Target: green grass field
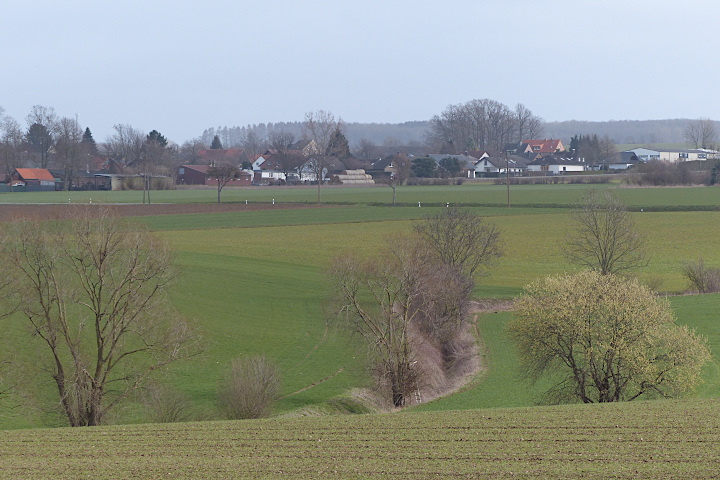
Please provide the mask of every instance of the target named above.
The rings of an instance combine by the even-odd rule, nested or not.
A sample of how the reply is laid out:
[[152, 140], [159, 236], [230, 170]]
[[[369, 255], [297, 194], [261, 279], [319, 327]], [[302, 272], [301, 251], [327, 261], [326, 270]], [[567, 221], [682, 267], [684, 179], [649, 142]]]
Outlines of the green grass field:
[[[720, 295], [670, 297], [677, 319], [707, 337], [714, 357], [691, 400], [600, 406], [536, 407], [547, 384], [530, 385], [520, 376], [516, 354], [504, 331], [510, 312], [488, 313], [477, 318], [485, 370], [459, 393], [391, 415], [337, 416], [306, 420], [294, 417], [341, 411], [351, 389], [369, 384], [364, 348], [331, 319], [327, 311], [331, 290], [326, 269], [334, 257], [352, 252], [369, 256], [380, 250], [387, 235], [412, 229], [412, 222], [438, 210], [445, 201], [466, 204], [501, 228], [506, 253], [487, 277], [478, 279], [475, 296], [511, 298], [537, 277], [574, 270], [560, 251], [570, 224], [570, 207], [587, 187], [571, 185], [513, 187], [514, 208], [503, 207], [504, 186], [467, 185], [447, 187], [404, 187], [397, 194], [408, 205], [422, 197], [423, 206], [379, 207], [391, 190], [382, 188], [324, 189], [324, 199], [335, 204], [322, 208], [284, 210], [281, 202], [313, 202], [314, 189], [236, 189], [222, 193], [226, 201], [276, 202], [277, 210], [137, 217], [173, 244], [180, 273], [170, 295], [175, 308], [198, 324], [206, 350], [198, 357], [169, 366], [157, 378], [192, 399], [192, 418], [214, 420], [220, 417], [216, 402], [217, 390], [233, 358], [262, 352], [279, 364], [282, 374], [282, 394], [274, 409], [276, 419], [254, 422], [212, 422], [165, 426], [120, 426], [81, 430], [23, 430], [2, 432], [0, 447], [0, 478], [115, 478], [123, 476], [194, 478], [233, 471], [233, 476], [361, 478], [400, 475], [419, 477], [458, 475], [555, 477], [606, 476], [656, 478], [705, 476], [720, 460], [712, 447], [718, 426], [713, 425], [717, 401], [700, 400], [720, 396], [720, 329], [717, 324]], [[637, 276], [665, 292], [678, 293], [686, 287], [681, 265], [702, 256], [708, 265], [720, 266], [720, 211], [703, 211], [720, 204], [720, 191], [713, 188], [642, 189], [603, 186], [596, 188], [613, 188], [638, 211], [633, 214], [639, 230], [647, 236], [650, 262]], [[38, 388], [36, 401], [10, 396], [0, 405], [0, 430], [64, 425], [53, 406], [53, 385], [46, 381]], [[5, 320], [2, 341], [17, 355], [36, 355], [32, 338], [20, 327]], [[153, 192], [153, 202], [213, 202], [214, 190]], [[115, 412], [112, 422], [123, 424], [149, 421], [140, 403], [130, 403]], [[0, 204], [21, 195], [29, 201], [49, 203], [64, 192], [47, 194], [0, 194]], [[129, 202], [137, 192], [105, 192], [105, 199], [92, 193], [94, 202]], [[26, 442], [43, 443], [42, 454], [29, 458]], [[106, 445], [113, 452], [105, 461], [97, 454]], [[82, 201], [89, 192], [72, 192], [73, 201]], [[394, 460], [387, 452], [406, 452]]]
[[[411, 230], [412, 222], [443, 207], [389, 207], [346, 205], [307, 209], [284, 210], [278, 205], [278, 210], [207, 214], [163, 215], [137, 218], [174, 244], [181, 273], [171, 295], [175, 308], [198, 324], [207, 348], [199, 358], [170, 366], [160, 377], [193, 400], [197, 417], [218, 418], [216, 400], [217, 389], [232, 359], [242, 355], [263, 353], [278, 363], [283, 374], [283, 399], [276, 404], [276, 414], [325, 407], [353, 387], [368, 384], [363, 362], [366, 352], [331, 321], [325, 309], [331, 290], [325, 274], [332, 258], [351, 252], [369, 256], [383, 247], [384, 238], [396, 232]], [[523, 286], [537, 278], [574, 269], [564, 258], [560, 248], [570, 225], [569, 208], [497, 207], [471, 207], [501, 228], [506, 254], [487, 276], [477, 280], [476, 296], [510, 298], [520, 293]], [[651, 263], [638, 274], [641, 280], [656, 283], [662, 291], [679, 292], [686, 288], [681, 272], [682, 264], [702, 256], [709, 265], [720, 265], [720, 252], [711, 240], [720, 237], [720, 212], [698, 211], [690, 212], [634, 212], [638, 228], [647, 235]], [[436, 409], [534, 405], [543, 387], [530, 388], [519, 377], [512, 361], [513, 354], [502, 329], [508, 313], [482, 316], [478, 326], [488, 353], [489, 374], [473, 383], [479, 386], [425, 407]], [[63, 424], [54, 413], [38, 408], [32, 416], [0, 409], [0, 425], [6, 428]], [[116, 422], [141, 422], [147, 419], [139, 404], [118, 412]], [[546, 194], [569, 199], [583, 192], [571, 185], [559, 185], [548, 190]], [[715, 193], [713, 188], [680, 190], [707, 204]], [[691, 307], [678, 309], [680, 320], [695, 326], [701, 315]], [[30, 338], [21, 331], [14, 340], [21, 352]], [[713, 298], [703, 314], [711, 318], [713, 306], [720, 303]], [[700, 394], [713, 396], [718, 388], [702, 387]], [[655, 193], [656, 189], [621, 189], [625, 192]], [[712, 370], [707, 378], [718, 378], [720, 372]], [[436, 196], [450, 187], [437, 187]], [[356, 189], [350, 196], [372, 189]], [[53, 389], [47, 384], [48, 397]]]
[[[605, 189], [610, 187], [632, 208], [717, 208], [720, 204], [720, 189], [701, 187], [636, 188], [613, 184], [597, 185], [523, 185], [511, 187], [511, 204], [515, 206], [572, 206], [587, 188]], [[459, 186], [402, 186], [397, 188], [397, 202], [405, 206], [430, 205], [443, 206], [447, 203], [455, 205], [505, 206], [507, 202], [507, 191], [505, 185], [479, 184], [466, 183]], [[91, 200], [95, 203], [142, 203], [142, 192], [134, 191], [105, 192], [94, 191], [90, 192], [72, 192], [0, 193], [0, 203], [52, 203], [67, 204], [69, 199], [72, 203], [87, 203]], [[235, 188], [227, 187], [222, 194], [223, 203], [276, 203], [303, 203], [314, 204], [317, 200], [317, 189], [310, 187], [285, 187], [269, 188], [249, 187]], [[392, 201], [392, 189], [383, 186], [365, 187], [345, 187], [323, 187], [322, 192], [322, 202], [332, 204], [390, 205]], [[153, 191], [151, 197], [152, 203], [213, 203], [217, 201], [217, 192], [213, 189], [196, 189], [192, 190], [175, 190]]]
[[75, 429], [5, 431], [0, 438], [0, 478], [106, 479], [123, 478], [246, 478], [307, 479], [330, 478], [356, 479], [377, 478], [595, 478], [692, 479], [717, 477], [720, 460], [720, 421], [717, 414], [720, 402], [716, 400], [633, 402], [625, 404], [582, 405], [445, 412], [410, 412], [397, 414], [282, 418], [265, 420], [122, 426]]

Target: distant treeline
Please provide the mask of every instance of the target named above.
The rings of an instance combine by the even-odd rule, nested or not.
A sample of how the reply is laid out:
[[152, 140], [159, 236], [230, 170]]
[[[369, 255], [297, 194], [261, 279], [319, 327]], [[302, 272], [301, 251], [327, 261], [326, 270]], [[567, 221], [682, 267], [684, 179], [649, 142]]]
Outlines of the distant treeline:
[[[597, 122], [572, 120], [559, 122], [544, 122], [545, 137], [559, 138], [568, 146], [572, 136], [597, 134], [600, 138], [607, 136], [616, 144], [634, 144], [675, 143], [684, 142], [684, 132], [690, 119], [668, 119], [664, 120], [629, 120]], [[409, 145], [425, 145], [431, 121], [411, 121], [402, 123], [347, 123], [345, 134], [352, 148], [356, 148], [364, 139], [378, 146]], [[302, 137], [302, 122], [279, 122], [275, 123], [249, 125], [241, 127], [219, 127], [206, 129], [201, 136], [203, 142], [210, 144], [217, 134], [226, 148], [240, 147], [245, 134], [251, 130], [261, 138], [267, 138], [270, 131], [285, 130], [294, 134], [296, 138]]]
[[[345, 135], [351, 147], [358, 147], [363, 140], [369, 141], [376, 145], [386, 145], [390, 146], [405, 145], [420, 145], [424, 144], [430, 124], [426, 121], [414, 121], [396, 124], [388, 123], [345, 123]], [[268, 138], [271, 132], [283, 130], [293, 134], [298, 139], [302, 137], [302, 122], [280, 122], [276, 123], [263, 123], [238, 127], [219, 127], [206, 129], [201, 136], [203, 142], [209, 145], [217, 134], [224, 147], [229, 148], [241, 147], [248, 132], [252, 131], [261, 139]]]

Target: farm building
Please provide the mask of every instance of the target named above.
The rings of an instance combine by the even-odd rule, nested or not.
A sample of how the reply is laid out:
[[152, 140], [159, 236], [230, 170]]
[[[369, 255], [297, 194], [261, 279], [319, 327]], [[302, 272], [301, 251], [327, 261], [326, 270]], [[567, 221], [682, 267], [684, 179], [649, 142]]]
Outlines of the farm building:
[[547, 174], [555, 175], [573, 172], [582, 172], [586, 170], [586, 164], [575, 160], [557, 157], [552, 155], [550, 155], [534, 160], [526, 165], [529, 172], [544, 172]]
[[[177, 185], [202, 185], [217, 186], [217, 180], [208, 174], [209, 165], [183, 165], [178, 168], [176, 180]], [[228, 182], [227, 186], [247, 186], [252, 184], [252, 176], [248, 171], [241, 170], [239, 178]]]
[[12, 173], [9, 184], [10, 182], [12, 186], [24, 186], [27, 191], [54, 191], [56, 188], [56, 180], [49, 170], [41, 168], [18, 168]]

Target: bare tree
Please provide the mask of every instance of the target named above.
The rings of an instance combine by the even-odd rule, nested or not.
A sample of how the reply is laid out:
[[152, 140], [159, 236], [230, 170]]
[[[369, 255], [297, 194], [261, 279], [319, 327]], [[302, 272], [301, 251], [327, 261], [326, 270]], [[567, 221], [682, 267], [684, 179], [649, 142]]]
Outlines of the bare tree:
[[452, 208], [447, 208], [414, 224], [414, 229], [421, 235], [429, 249], [435, 252], [444, 264], [458, 270], [472, 280], [476, 274], [480, 275], [502, 255], [503, 246], [500, 237], [500, 232], [494, 224], [484, 221], [482, 217], [467, 210]]
[[252, 130], [248, 129], [243, 131], [241, 138], [241, 143], [246, 154], [249, 158], [250, 162], [254, 162], [259, 154], [263, 153], [265, 143], [264, 139]]
[[446, 374], [451, 374], [459, 357], [452, 350], [464, 327], [469, 296], [472, 290], [472, 282], [457, 269], [441, 263], [416, 236], [395, 236], [388, 239], [387, 245], [378, 256], [367, 259], [347, 256], [336, 259], [332, 266], [332, 276], [338, 289], [335, 297], [339, 302], [340, 319], [364, 339], [372, 354], [374, 370], [379, 386], [384, 389], [395, 407], [403, 407], [408, 396], [432, 382], [427, 373], [428, 360], [418, 355], [420, 345], [431, 345], [441, 352], [443, 365], [436, 365]]
[[27, 139], [34, 151], [38, 154], [40, 159], [39, 164], [41, 168], [47, 168], [49, 164], [51, 154], [55, 140], [54, 135], [58, 118], [53, 108], [39, 105], [34, 105], [26, 118], [28, 126]]
[[82, 142], [83, 136], [83, 131], [80, 127], [76, 119], [65, 117], [56, 122], [56, 144], [55, 149], [58, 159], [62, 164], [64, 172], [64, 191], [71, 189], [76, 179], [77, 171], [81, 166], [83, 154]]
[[393, 190], [393, 206], [396, 206], [396, 187], [404, 184], [410, 176], [412, 165], [410, 160], [407, 155], [398, 153], [392, 157], [392, 161], [391, 165], [393, 170], [389, 176], [378, 180], [378, 183], [385, 183]]
[[23, 147], [25, 136], [19, 123], [12, 117], [7, 116], [5, 117], [0, 117], [0, 158], [4, 167], [5, 175], [8, 179], [16, 167], [21, 167], [23, 162]]
[[342, 301], [341, 317], [347, 321], [353, 330], [364, 338], [375, 357], [375, 368], [379, 382], [388, 386], [390, 397], [394, 406], [399, 407], [404, 406], [406, 397], [416, 389], [419, 373], [415, 367], [416, 355], [410, 334], [411, 324], [418, 313], [417, 302], [425, 288], [423, 270], [427, 266], [411, 243], [400, 241], [391, 243], [382, 258], [365, 261], [351, 257], [338, 258], [333, 264], [332, 275], [338, 288], [338, 298]]
[[327, 158], [337, 131], [341, 131], [344, 125], [341, 118], [336, 119], [332, 112], [321, 110], [313, 112], [307, 112], [303, 126], [308, 139], [314, 141], [314, 148], [312, 152], [312, 157], [309, 163], [312, 169], [318, 184], [318, 193], [317, 204], [321, 203], [321, 186], [326, 170]]
[[430, 129], [428, 140], [439, 152], [453, 154], [468, 150], [481, 149], [496, 154], [500, 153], [508, 142], [524, 140], [523, 136], [536, 135], [542, 131], [542, 120], [520, 103], [514, 111], [502, 103], [488, 99], [476, 100], [461, 104], [448, 106], [441, 114], [433, 116], [430, 122]]
[[360, 141], [356, 150], [356, 155], [363, 159], [367, 161], [377, 159], [378, 155], [378, 149], [376, 145], [371, 141], [363, 137]]
[[12, 226], [12, 231], [5, 231], [2, 240], [1, 263], [12, 268], [13, 291], [20, 302], [19, 308], [36, 338], [46, 347], [47, 371], [55, 384], [64, 413], [71, 426], [100, 425], [107, 413], [141, 385], [153, 371], [190, 353], [186, 348], [194, 335], [188, 325], [174, 314], [165, 302], [163, 293], [172, 277], [170, 251], [166, 243], [139, 228], [130, 228], [112, 216], [106, 208], [96, 217], [91, 217], [88, 210], [74, 221], [63, 223], [22, 222]]
[[567, 238], [563, 247], [566, 256], [573, 263], [599, 272], [603, 275], [622, 272], [645, 266], [648, 262], [645, 252], [645, 238], [636, 231], [634, 222], [624, 203], [609, 191], [601, 192], [594, 190], [588, 190], [576, 206], [573, 215], [574, 228]]
[[217, 193], [218, 203], [221, 203], [221, 190], [231, 181], [239, 178], [240, 173], [239, 166], [227, 164], [213, 165], [208, 169], [207, 174], [212, 177], [215, 177], [217, 184]]
[[143, 132], [134, 128], [130, 125], [124, 124], [117, 124], [113, 126], [115, 133], [109, 137], [103, 145], [104, 152], [113, 159], [115, 168], [119, 171], [115, 173], [121, 173], [127, 168], [137, 168], [143, 157], [143, 147], [146, 136]]
[[287, 130], [274, 130], [269, 134], [268, 141], [268, 146], [277, 157], [279, 166], [287, 181], [291, 172], [297, 171], [305, 161], [303, 156], [290, 150], [295, 141], [295, 135]]
[[516, 124], [514, 136], [514, 141], [519, 142], [528, 139], [536, 139], [542, 137], [544, 128], [542, 119], [534, 114], [526, 107], [522, 104], [518, 103], [515, 108], [515, 118]]
[[708, 118], [701, 118], [690, 122], [689, 122], [684, 132], [684, 136], [687, 143], [691, 144], [695, 148], [710, 149], [714, 149], [718, 138], [718, 131], [715, 122]]

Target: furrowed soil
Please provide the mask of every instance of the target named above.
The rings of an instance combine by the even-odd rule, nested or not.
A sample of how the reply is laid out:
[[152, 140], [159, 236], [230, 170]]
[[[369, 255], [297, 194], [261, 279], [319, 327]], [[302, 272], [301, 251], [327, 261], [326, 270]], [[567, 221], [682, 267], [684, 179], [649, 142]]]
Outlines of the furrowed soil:
[[264, 478], [283, 479], [358, 478], [543, 478], [568, 479], [575, 478], [680, 479], [717, 478], [720, 468], [718, 400], [660, 401], [617, 404], [479, 410], [463, 412], [417, 413], [290, 418], [264, 420], [8, 431], [0, 434], [0, 478], [100, 479], [105, 478]]
[[99, 212], [101, 208], [107, 208], [116, 215], [123, 217], [165, 215], [238, 212], [249, 211], [321, 208], [323, 206], [312, 206], [297, 204], [284, 204], [280, 205], [264, 204], [245, 204], [231, 203], [209, 204], [161, 204], [156, 204], [10, 204], [0, 205], [0, 221], [8, 221], [34, 219], [41, 220], [50, 220], [67, 219], [86, 212]]

